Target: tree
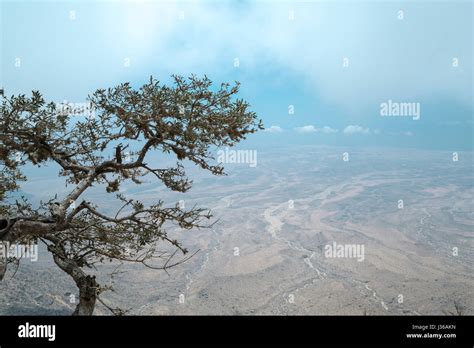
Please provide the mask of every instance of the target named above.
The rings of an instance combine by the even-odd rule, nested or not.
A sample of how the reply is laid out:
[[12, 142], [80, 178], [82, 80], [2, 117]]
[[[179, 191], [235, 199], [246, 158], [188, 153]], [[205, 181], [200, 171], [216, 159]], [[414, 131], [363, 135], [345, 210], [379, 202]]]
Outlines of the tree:
[[[224, 175], [222, 164], [212, 164], [214, 149], [224, 146], [233, 146], [251, 133], [263, 128], [255, 113], [250, 111], [248, 102], [234, 98], [239, 89], [238, 81], [234, 86], [224, 83], [214, 89], [208, 77], [198, 78], [194, 75], [188, 78], [174, 76], [171, 88], [152, 78], [138, 90], [125, 83], [109, 89], [99, 89], [87, 98], [95, 114], [78, 120], [73, 111], [60, 109], [53, 103], [46, 104], [41, 94], [33, 90], [31, 98], [23, 95], [2, 98], [0, 127], [0, 215], [0, 241], [11, 243], [41, 242], [45, 244], [58, 267], [72, 277], [79, 290], [79, 302], [73, 314], [92, 315], [97, 300], [101, 301], [100, 294], [105, 289], [86, 271], [106, 261], [136, 262], [148, 267], [165, 270], [188, 259], [187, 250], [181, 243], [167, 236], [167, 227], [171, 222], [185, 229], [207, 227], [204, 222], [212, 217], [211, 212], [202, 208], [181, 209], [179, 205], [167, 206], [160, 200], [149, 206], [118, 191], [124, 182], [140, 185], [147, 175], [159, 181], [172, 191], [187, 192], [193, 183], [187, 178], [182, 161], [187, 160], [215, 175]], [[68, 194], [58, 199], [51, 191], [51, 199], [34, 206], [26, 198], [12, 200], [11, 194], [25, 178], [21, 171], [22, 166], [29, 163], [39, 168], [47, 162], [56, 163], [69, 188]], [[115, 214], [106, 213], [96, 203], [85, 200], [84, 193], [93, 186], [102, 187], [118, 204]], [[152, 168], [147, 161], [153, 151], [160, 151], [177, 157], [176, 166], [165, 168]], [[183, 255], [177, 262], [171, 259], [180, 251]], [[123, 151], [128, 147], [129, 160], [125, 160]], [[119, 310], [107, 307], [116, 314]], [[162, 262], [158, 267], [153, 260]], [[6, 257], [1, 262], [6, 267]], [[171, 246], [174, 252], [163, 246]]]

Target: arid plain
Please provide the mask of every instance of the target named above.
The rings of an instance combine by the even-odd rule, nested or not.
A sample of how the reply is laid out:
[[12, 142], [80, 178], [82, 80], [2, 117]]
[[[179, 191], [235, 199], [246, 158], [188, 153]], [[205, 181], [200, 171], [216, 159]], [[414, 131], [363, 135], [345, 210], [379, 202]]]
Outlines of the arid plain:
[[[211, 228], [188, 231], [173, 228], [171, 234], [182, 241], [191, 252], [199, 250], [189, 261], [169, 270], [169, 274], [133, 265], [122, 265], [112, 280], [108, 275], [117, 268], [117, 264], [106, 264], [96, 272], [101, 282], [114, 284], [114, 290], [103, 295], [106, 302], [127, 309], [134, 315], [200, 314], [355, 315], [386, 315], [474, 314], [473, 277], [474, 256], [473, 163], [472, 153], [459, 153], [458, 161], [453, 161], [452, 152], [365, 149], [351, 151], [342, 148], [302, 146], [296, 150], [259, 151], [256, 168], [244, 163], [225, 165], [228, 176], [216, 178], [191, 170], [188, 175], [195, 180], [190, 193], [175, 195], [152, 183], [124, 190], [129, 194], [146, 202], [162, 199], [172, 204], [183, 199], [187, 208], [196, 205], [211, 208], [216, 222]], [[25, 259], [13, 279], [11, 271], [0, 285], [0, 314], [70, 314], [74, 307], [69, 298], [77, 291], [71, 280], [55, 268], [47, 253], [40, 250], [40, 258], [35, 264]], [[363, 259], [352, 257], [328, 257], [324, 249], [333, 244], [363, 246]], [[41, 187], [40, 182], [53, 179], [38, 178], [24, 187], [25, 191]], [[109, 314], [103, 306], [98, 305], [96, 314]], [[96, 199], [106, 199], [98, 190]], [[348, 153], [348, 160], [344, 161], [344, 152]]]

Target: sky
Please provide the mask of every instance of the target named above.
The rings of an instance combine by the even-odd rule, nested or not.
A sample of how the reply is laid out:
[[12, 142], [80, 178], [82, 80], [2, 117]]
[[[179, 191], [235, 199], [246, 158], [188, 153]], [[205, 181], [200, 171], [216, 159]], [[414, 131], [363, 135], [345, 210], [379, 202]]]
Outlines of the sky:
[[[49, 101], [82, 103], [96, 89], [110, 87], [122, 82], [130, 82], [137, 88], [152, 76], [166, 83], [172, 74], [208, 76], [217, 84], [238, 80], [242, 84], [239, 96], [247, 100], [265, 124], [266, 130], [250, 137], [245, 146], [291, 146], [299, 144], [317, 144], [321, 145], [399, 147], [456, 151], [473, 151], [473, 1], [306, 1], [302, 2], [272, 1], [14, 1], [1, 0], [1, 84], [8, 95], [40, 90]], [[384, 103], [392, 108], [402, 108], [398, 115], [390, 116], [381, 115], [381, 107]]]

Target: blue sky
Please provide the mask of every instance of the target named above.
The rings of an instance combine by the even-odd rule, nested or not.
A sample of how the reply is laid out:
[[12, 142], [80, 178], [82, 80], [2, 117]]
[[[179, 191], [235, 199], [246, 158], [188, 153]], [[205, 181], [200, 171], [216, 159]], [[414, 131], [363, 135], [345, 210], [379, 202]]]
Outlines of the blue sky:
[[[49, 100], [81, 102], [94, 90], [127, 81], [139, 87], [151, 75], [166, 82], [171, 74], [206, 74], [216, 83], [238, 80], [242, 83], [241, 96], [249, 101], [268, 129], [248, 141], [265, 145], [320, 144], [351, 146], [392, 146], [453, 150], [473, 150], [473, 55], [473, 6], [471, 1], [357, 1], [313, 2], [255, 1], [80, 1], [2, 1], [1, 83], [7, 94], [27, 93], [38, 88]], [[380, 104], [388, 101], [420, 103], [420, 119], [414, 121], [412, 117], [381, 117]], [[295, 114], [289, 114], [292, 105]]]

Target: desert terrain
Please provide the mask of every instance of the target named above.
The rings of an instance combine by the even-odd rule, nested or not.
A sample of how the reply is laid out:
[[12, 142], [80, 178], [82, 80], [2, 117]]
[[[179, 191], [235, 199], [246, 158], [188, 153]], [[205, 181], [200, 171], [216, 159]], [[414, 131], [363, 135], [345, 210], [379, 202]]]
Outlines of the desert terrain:
[[[366, 149], [349, 151], [343, 148], [302, 146], [296, 150], [263, 150], [258, 152], [258, 165], [236, 164], [225, 165], [228, 175], [216, 178], [191, 169], [188, 175], [195, 181], [190, 193], [175, 195], [152, 183], [126, 189], [126, 193], [149, 203], [159, 198], [171, 203], [184, 199], [187, 208], [196, 205], [211, 208], [216, 222], [211, 228], [187, 231], [172, 227], [171, 234], [182, 241], [191, 252], [199, 250], [194, 257], [166, 273], [133, 265], [106, 264], [94, 271], [102, 284], [113, 284], [115, 290], [102, 295], [106, 302], [125, 309], [132, 315], [253, 315], [431, 315], [474, 314], [474, 263], [473, 156], [468, 152], [459, 154], [459, 161], [453, 162], [451, 152]], [[48, 254], [41, 248], [38, 262], [23, 260], [15, 276], [11, 270], [0, 285], [0, 314], [70, 314], [75, 306], [69, 300], [77, 291], [72, 281], [54, 266]], [[334, 244], [364, 246], [363, 260], [352, 257], [326, 257], [325, 247]], [[23, 190], [39, 198], [41, 187], [55, 178], [39, 177], [23, 186]], [[110, 314], [100, 303], [95, 314]], [[349, 154], [349, 161], [342, 160], [346, 150]], [[121, 273], [109, 276], [118, 266]], [[96, 199], [106, 199], [98, 191]]]

